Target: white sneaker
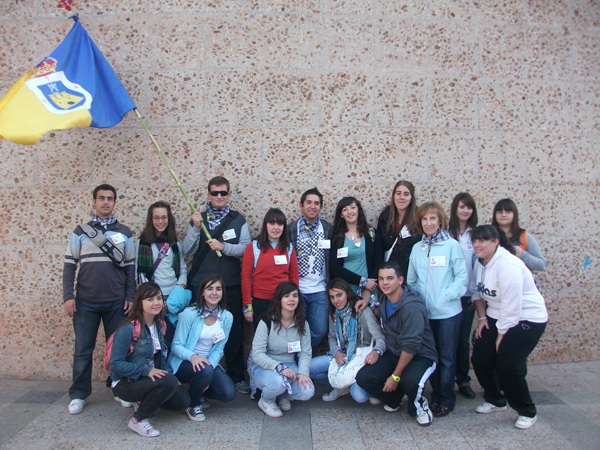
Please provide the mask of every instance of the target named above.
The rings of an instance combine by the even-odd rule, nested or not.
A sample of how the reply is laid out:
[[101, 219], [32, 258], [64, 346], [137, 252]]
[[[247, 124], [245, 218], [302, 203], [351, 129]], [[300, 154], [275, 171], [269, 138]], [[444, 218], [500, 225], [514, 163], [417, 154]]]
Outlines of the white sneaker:
[[350, 387], [339, 389], [335, 388], [330, 391], [322, 396], [322, 400], [327, 402], [334, 401], [340, 397], [346, 395], [350, 393]]
[[85, 406], [88, 402], [87, 399], [72, 399], [68, 407], [68, 410], [70, 414], [78, 414], [82, 412]]
[[370, 404], [375, 405], [377, 405], [381, 404], [381, 400], [380, 400], [375, 397], [370, 397], [369, 400]]
[[519, 416], [518, 419], [515, 424], [515, 427], [521, 429], [528, 429], [530, 428], [536, 423], [537, 419], [537, 415], [532, 418], [524, 416]]
[[417, 415], [416, 420], [420, 426], [427, 426], [431, 424], [433, 420], [433, 415], [429, 408], [428, 403], [426, 398], [422, 397], [420, 401], [421, 406], [422, 410], [420, 414]]
[[133, 403], [132, 402], [128, 402], [123, 400], [118, 397], [114, 397], [114, 400], [121, 403], [122, 407], [127, 408], [133, 407]]
[[268, 403], [262, 398], [257, 402], [259, 407], [267, 416], [275, 418], [282, 417], [283, 414], [281, 410], [275, 402]]
[[285, 397], [280, 397], [279, 400], [278, 405], [282, 412], [283, 411], [290, 411], [291, 409], [291, 403], [289, 399]]
[[144, 419], [138, 422], [132, 417], [128, 424], [128, 428], [145, 437], [155, 437], [160, 435], [159, 431], [153, 428], [153, 426], [149, 423], [147, 419]]
[[[404, 395], [401, 400], [400, 404], [397, 408], [393, 408], [387, 405], [384, 405], [384, 410], [386, 410], [388, 412], [397, 412], [401, 407], [408, 399], [407, 395]], [[380, 400], [379, 403], [381, 403]]]
[[479, 406], [475, 408], [476, 413], [487, 414], [495, 412], [504, 411], [508, 410], [506, 405], [501, 407], [492, 404], [484, 401], [484, 402], [479, 405]]

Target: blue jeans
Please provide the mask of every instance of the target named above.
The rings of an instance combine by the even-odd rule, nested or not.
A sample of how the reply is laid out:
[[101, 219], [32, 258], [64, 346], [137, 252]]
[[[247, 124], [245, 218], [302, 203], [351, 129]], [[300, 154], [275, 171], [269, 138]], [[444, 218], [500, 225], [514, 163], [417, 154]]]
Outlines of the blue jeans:
[[456, 358], [460, 332], [460, 327], [462, 320], [462, 311], [455, 316], [445, 319], [434, 320], [430, 319], [430, 325], [434, 338], [439, 359], [437, 367], [430, 380], [433, 389], [431, 398], [432, 402], [444, 407], [452, 409], [455, 405], [456, 397], [454, 391], [454, 386], [456, 367]]
[[[189, 387], [188, 392], [191, 398], [190, 407], [200, 406], [201, 402], [201, 398], [204, 397], [224, 402], [232, 401], [236, 394], [235, 385], [231, 379], [220, 366], [214, 367], [211, 365], [205, 365], [204, 369], [194, 372], [192, 365], [190, 361], [183, 361], [175, 375], [181, 383], [189, 383]], [[208, 387], [208, 389], [204, 391]]]
[[[330, 363], [330, 357], [325, 355], [312, 358], [310, 369], [310, 377], [329, 387], [331, 387], [328, 380], [328, 371]], [[368, 401], [370, 397], [369, 393], [355, 383], [350, 386], [350, 393], [353, 399], [358, 403], [364, 403]]]
[[311, 345], [313, 348], [317, 347], [328, 332], [328, 317], [329, 311], [327, 295], [325, 291], [307, 294], [302, 294], [303, 301], [306, 318], [309, 324], [311, 336]]
[[124, 309], [124, 300], [109, 302], [92, 302], [76, 299], [76, 310], [73, 315], [73, 324], [75, 336], [75, 350], [73, 360], [73, 382], [69, 390], [69, 398], [74, 399], [86, 399], [92, 391], [91, 377], [92, 373], [93, 357], [99, 325], [102, 319], [106, 338], [113, 334], [121, 321], [125, 318]]
[[[283, 394], [287, 399], [292, 400], [307, 401], [314, 396], [314, 385], [307, 388], [300, 388], [297, 380], [292, 383], [292, 395], [288, 394], [281, 375], [274, 370], [264, 369], [257, 365], [254, 365], [251, 370], [252, 373], [250, 375], [258, 389], [261, 389], [264, 401], [268, 403], [274, 402], [278, 396]], [[289, 363], [285, 365], [297, 374], [298, 370], [298, 365]]]

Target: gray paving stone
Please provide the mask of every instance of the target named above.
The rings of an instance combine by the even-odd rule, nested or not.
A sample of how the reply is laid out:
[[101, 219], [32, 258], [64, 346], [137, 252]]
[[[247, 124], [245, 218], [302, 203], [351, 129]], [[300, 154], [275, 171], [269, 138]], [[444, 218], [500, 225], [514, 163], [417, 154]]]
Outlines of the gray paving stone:
[[45, 391], [33, 390], [26, 393], [26, 394], [16, 400], [15, 399], [15, 403], [39, 403], [52, 404], [68, 392], [64, 391]]
[[260, 446], [260, 450], [271, 450], [280, 449], [282, 445], [282, 439], [284, 440], [286, 449], [295, 450], [306, 450], [312, 448], [311, 418], [309, 406], [301, 402], [292, 402], [292, 410], [283, 413], [283, 417], [276, 419], [265, 417], [263, 422]]
[[556, 430], [570, 443], [576, 448], [580, 450], [598, 450], [600, 441], [600, 425], [589, 419], [586, 415], [569, 405], [559, 405], [545, 406], [543, 405], [539, 407], [539, 414], [552, 428]]

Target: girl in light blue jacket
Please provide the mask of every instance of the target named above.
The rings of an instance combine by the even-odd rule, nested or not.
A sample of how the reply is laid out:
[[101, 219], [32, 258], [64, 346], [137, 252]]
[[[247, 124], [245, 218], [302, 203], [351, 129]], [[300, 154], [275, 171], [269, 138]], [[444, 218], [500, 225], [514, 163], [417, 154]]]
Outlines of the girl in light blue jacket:
[[194, 421], [205, 421], [203, 410], [203, 396], [225, 402], [231, 401], [235, 396], [235, 388], [234, 383], [219, 364], [232, 326], [233, 316], [227, 309], [224, 282], [219, 274], [210, 274], [205, 277], [200, 286], [197, 298], [197, 304], [189, 307], [180, 314], [171, 349], [171, 354], [168, 361], [172, 368], [175, 375], [181, 383], [189, 383], [189, 392], [191, 399], [190, 406], [187, 410], [188, 417]]
[[461, 298], [467, 291], [467, 272], [464, 257], [459, 243], [451, 238], [446, 230], [448, 226], [448, 217], [438, 202], [428, 202], [418, 208], [416, 215], [418, 229], [423, 236], [420, 244], [414, 246], [411, 253], [407, 279], [407, 284], [423, 297], [429, 313], [429, 319], [439, 357], [439, 364], [430, 380], [433, 388], [431, 410], [435, 417], [443, 417], [453, 410], [455, 404], [454, 383], [456, 367], [456, 358], [462, 314]]

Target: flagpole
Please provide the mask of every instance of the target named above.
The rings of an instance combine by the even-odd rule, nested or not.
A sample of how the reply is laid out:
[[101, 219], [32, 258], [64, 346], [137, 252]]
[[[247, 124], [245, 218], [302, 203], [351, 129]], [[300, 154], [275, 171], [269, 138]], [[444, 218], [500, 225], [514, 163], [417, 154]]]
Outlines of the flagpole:
[[[172, 169], [163, 152], [160, 148], [158, 144], [145, 123], [137, 108], [133, 108], [140, 121], [143, 127], [149, 136], [152, 142], [170, 173], [180, 190], [192, 211], [194, 213], [196, 212], [196, 208], [195, 208], [183, 187], [180, 182], [178, 178]], [[212, 239], [212, 238], [203, 221], [200, 224], [202, 230], [208, 239]], [[214, 250], [220, 258], [223, 254], [218, 250]]]

